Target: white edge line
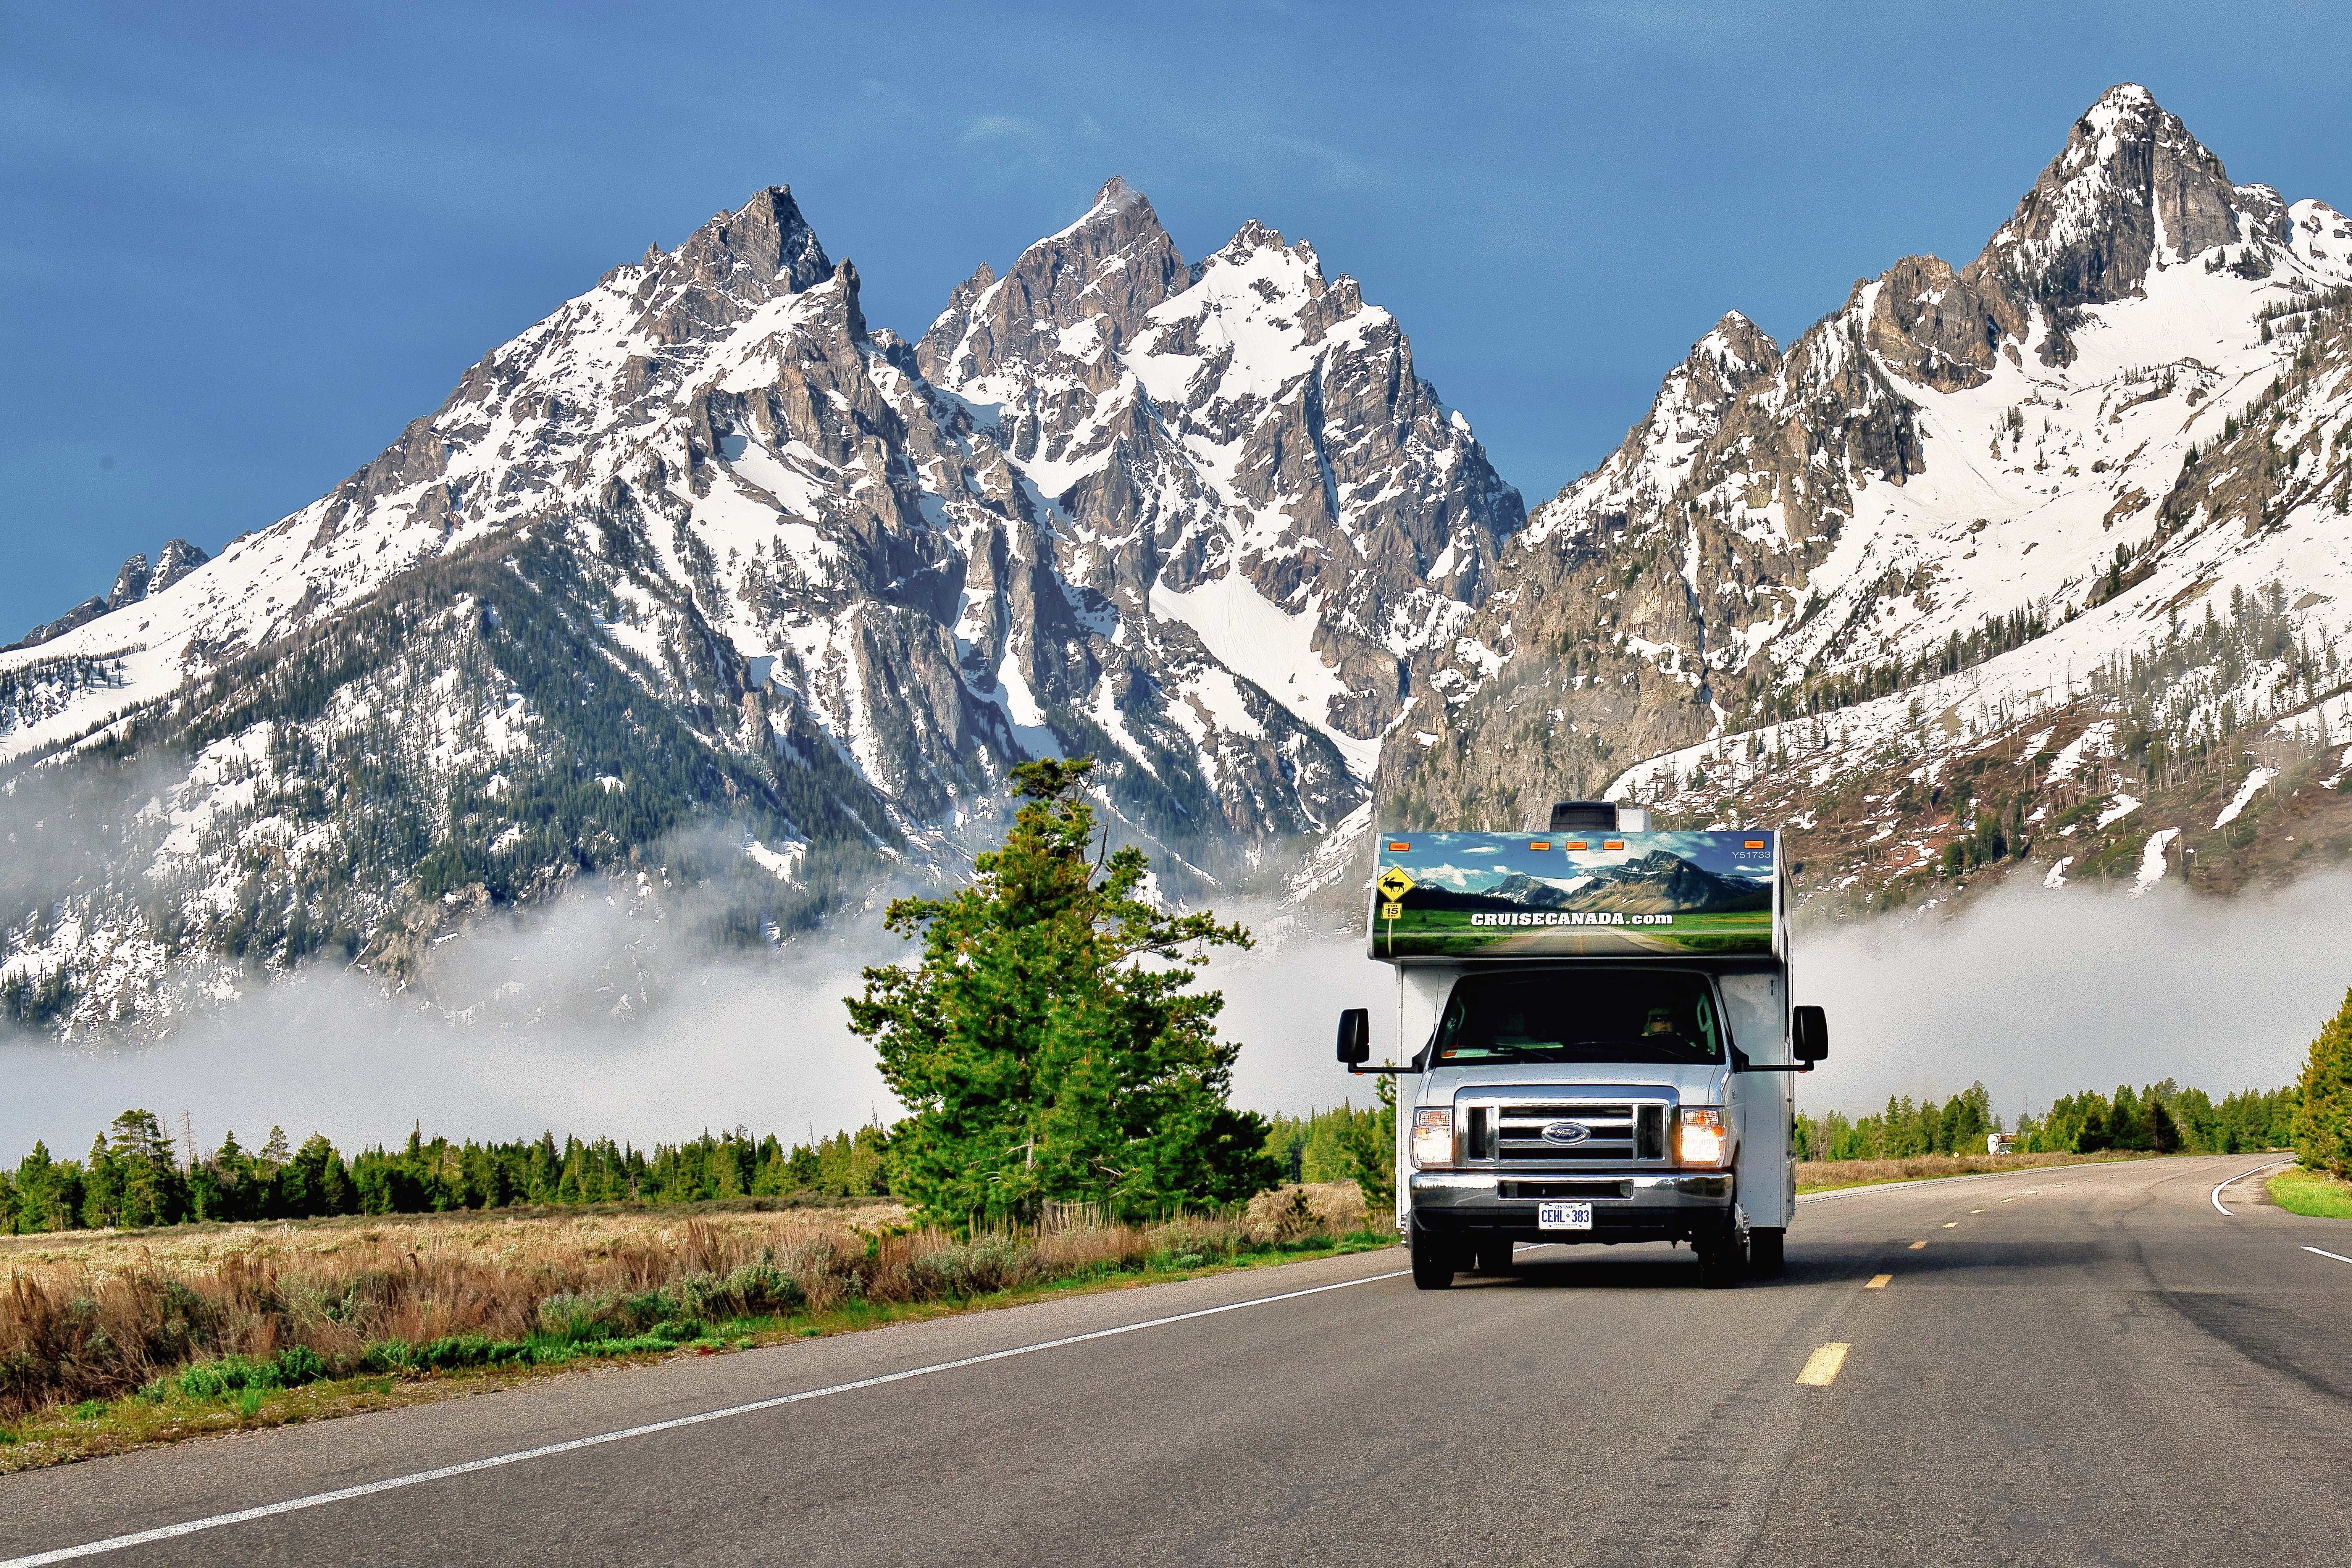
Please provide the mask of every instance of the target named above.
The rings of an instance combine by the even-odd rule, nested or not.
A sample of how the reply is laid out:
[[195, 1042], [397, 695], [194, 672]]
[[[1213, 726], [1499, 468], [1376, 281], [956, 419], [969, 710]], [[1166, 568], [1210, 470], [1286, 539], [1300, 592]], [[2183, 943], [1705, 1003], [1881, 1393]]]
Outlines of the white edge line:
[[1411, 1270], [1396, 1270], [1047, 1340], [451, 1465], [37, 1553], [0, 1560], [0, 1568], [28, 1568], [84, 1558], [509, 1465], [929, 1375], [1356, 1286], [1404, 1277]]
[[2226, 1217], [2234, 1217], [2234, 1213], [2221, 1203], [2221, 1193], [2228, 1186], [2239, 1181], [2248, 1179], [2265, 1171], [2279, 1168], [2296, 1162], [2290, 1160], [2283, 1160], [2238, 1174], [2217, 1185], [2210, 1195], [2212, 1207]]
[[2352, 1264], [2352, 1257], [2347, 1257], [2315, 1247], [2305, 1245], [2302, 1249], [2341, 1262]]

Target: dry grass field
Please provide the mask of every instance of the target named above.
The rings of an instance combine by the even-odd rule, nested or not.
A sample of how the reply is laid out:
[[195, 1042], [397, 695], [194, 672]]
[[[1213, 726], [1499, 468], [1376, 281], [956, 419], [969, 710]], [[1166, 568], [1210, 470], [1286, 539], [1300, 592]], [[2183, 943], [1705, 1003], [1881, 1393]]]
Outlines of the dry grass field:
[[267, 1424], [441, 1396], [453, 1378], [475, 1387], [583, 1360], [718, 1350], [1011, 1300], [1043, 1290], [1121, 1282], [1363, 1244], [1361, 1200], [1347, 1184], [1265, 1194], [1246, 1211], [1142, 1226], [1083, 1222], [965, 1237], [909, 1226], [898, 1205], [463, 1214], [44, 1235], [0, 1239], [0, 1471], [236, 1425]]

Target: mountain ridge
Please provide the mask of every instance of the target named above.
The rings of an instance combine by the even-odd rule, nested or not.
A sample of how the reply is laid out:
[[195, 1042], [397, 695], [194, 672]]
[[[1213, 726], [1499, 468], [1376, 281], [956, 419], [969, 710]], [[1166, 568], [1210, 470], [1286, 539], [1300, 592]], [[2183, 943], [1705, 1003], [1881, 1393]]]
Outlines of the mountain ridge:
[[30, 1027], [139, 1033], [310, 962], [356, 964], [423, 1004], [464, 1012], [432, 950], [499, 909], [552, 899], [590, 877], [658, 923], [752, 946], [789, 940], [898, 884], [937, 885], [1003, 811], [1007, 771], [1025, 758], [1091, 753], [1113, 829], [1151, 849], [1174, 899], [1284, 893], [1297, 928], [1360, 918], [1363, 834], [1384, 826], [1540, 827], [1551, 800], [1606, 793], [1649, 800], [1667, 825], [1785, 821], [1800, 893], [1814, 914], [1936, 906], [2004, 875], [2230, 888], [2352, 852], [2341, 782], [2352, 772], [2352, 219], [2243, 183], [2142, 88], [2105, 92], [1973, 259], [1904, 256], [1784, 347], [1733, 309], [1689, 349], [1615, 451], [1531, 512], [1415, 367], [1402, 325], [1301, 241], [1258, 222], [1187, 261], [1143, 194], [1114, 176], [1070, 225], [966, 277], [913, 340], [866, 321], [856, 266], [831, 256], [782, 184], [604, 277], [465, 371], [446, 399], [322, 497], [175, 578], [140, 560], [88, 617], [0, 656], [0, 789], [34, 837], [0, 887], [0, 1011]]
[[[855, 266], [833, 259], [783, 185], [620, 267], [466, 370], [444, 402], [321, 497], [159, 590], [0, 661], [0, 767], [38, 796], [70, 774], [90, 788], [54, 876], [12, 879], [0, 999], [18, 1021], [50, 1028], [160, 1029], [190, 1006], [330, 953], [421, 991], [432, 946], [493, 909], [556, 896], [574, 877], [618, 875], [652, 904], [694, 895], [721, 937], [772, 944], [895, 877], [940, 878], [1003, 805], [1006, 773], [1024, 758], [1094, 753], [1112, 821], [1155, 848], [1180, 894], [1255, 875], [1284, 843], [1358, 812], [1415, 635], [1456, 620], [1522, 509], [1460, 420], [1444, 420], [1392, 319], [1262, 225], [1192, 267], [1140, 193], [1114, 179], [1080, 221], [1029, 247], [1003, 278], [977, 272], [919, 343], [866, 324]], [[960, 364], [942, 361], [941, 338], [961, 309]]]
[[[1427, 654], [1412, 728], [1423, 744], [1384, 754], [1381, 787], [1403, 823], [1538, 826], [1546, 800], [1603, 791], [1665, 802], [1675, 821], [1790, 820], [1832, 905], [1950, 896], [1953, 873], [2006, 867], [2039, 837], [2081, 850], [2082, 821], [2035, 833], [2082, 802], [2050, 798], [2051, 780], [2002, 760], [1995, 808], [2019, 817], [1994, 857], [1979, 781], [1995, 730], [2014, 746], [2048, 728], [2062, 747], [2100, 721], [2100, 667], [2145, 654], [2162, 632], [2145, 621], [2220, 588], [2242, 601], [2291, 582], [2281, 613], [2332, 669], [2343, 625], [2344, 352], [2339, 295], [2352, 281], [2352, 225], [2326, 204], [2241, 183], [2142, 88], [2105, 92], [1978, 256], [1958, 269], [1931, 256], [1902, 258], [1783, 350], [1729, 315], [1675, 370], [1616, 454], [1535, 510], [1500, 564], [1505, 586], [1475, 612], [1454, 648]], [[2172, 716], [2158, 774], [2191, 751], [2208, 772], [2276, 764], [2243, 756], [2217, 704], [2286, 724], [2326, 686], [2297, 679], [2295, 702], [2273, 692], [2208, 693]], [[2137, 885], [2147, 841], [2103, 834], [2088, 862]], [[2281, 397], [2302, 409], [2291, 440], [2246, 434], [2244, 417], [2283, 418]], [[2170, 818], [2157, 865], [2183, 874], [2189, 818]], [[1870, 716], [1868, 745], [1835, 739], [1846, 710]], [[2334, 819], [2325, 768], [2305, 779]], [[2130, 793], [2109, 768], [2105, 799]]]

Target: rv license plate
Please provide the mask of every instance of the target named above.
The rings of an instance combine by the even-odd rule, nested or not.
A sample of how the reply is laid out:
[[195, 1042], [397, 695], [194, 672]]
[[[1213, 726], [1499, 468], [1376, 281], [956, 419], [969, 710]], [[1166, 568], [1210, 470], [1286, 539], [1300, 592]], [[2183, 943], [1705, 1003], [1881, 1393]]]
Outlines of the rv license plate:
[[1592, 1228], [1592, 1206], [1588, 1202], [1543, 1201], [1538, 1206], [1538, 1228], [1544, 1230], [1589, 1230]]

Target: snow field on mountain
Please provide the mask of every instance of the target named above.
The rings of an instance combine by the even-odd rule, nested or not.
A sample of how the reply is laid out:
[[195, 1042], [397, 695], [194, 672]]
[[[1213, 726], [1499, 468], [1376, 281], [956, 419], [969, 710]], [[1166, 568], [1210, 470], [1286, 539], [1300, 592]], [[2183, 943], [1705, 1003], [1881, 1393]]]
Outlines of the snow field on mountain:
[[[1333, 742], [1358, 777], [1367, 777], [1378, 753], [1378, 741], [1359, 741], [1328, 725], [1329, 704], [1346, 690], [1338, 674], [1312, 647], [1318, 623], [1314, 603], [1299, 612], [1286, 612], [1270, 601], [1238, 572], [1229, 572], [1181, 593], [1155, 581], [1148, 598], [1153, 614], [1189, 626], [1217, 662], [1243, 676]], [[1237, 692], [1226, 708], [1239, 704]]]
[[[2206, 273], [2199, 259], [2151, 275], [2147, 298], [2087, 308], [2096, 325], [2077, 330], [2078, 361], [2062, 372], [2001, 359], [1984, 385], [1949, 393], [1915, 387], [1926, 469], [1901, 485], [1869, 485], [1831, 556], [1808, 577], [1808, 591], [1835, 601], [1887, 572], [1929, 565], [1934, 584], [1876, 637], [1824, 662], [1818, 650], [1843, 619], [1831, 612], [1778, 641], [1773, 656], [1795, 679], [1893, 656], [1913, 658], [1999, 614], [2077, 596], [2107, 568], [2118, 545], [2136, 549], [2153, 530], [2162, 492], [2141, 487], [2176, 474], [2189, 445], [2206, 445], [2294, 357], [2288, 346], [2259, 343], [2253, 314], [2262, 304], [2286, 300], [2294, 289]], [[2178, 395], [2137, 401], [2167, 366], [2228, 350], [2210, 369], [2221, 389], [2188, 409]], [[1998, 440], [2002, 416], [2014, 407], [2026, 421], [2022, 441]], [[2134, 487], [2144, 498], [2119, 517], [2108, 516]]]

